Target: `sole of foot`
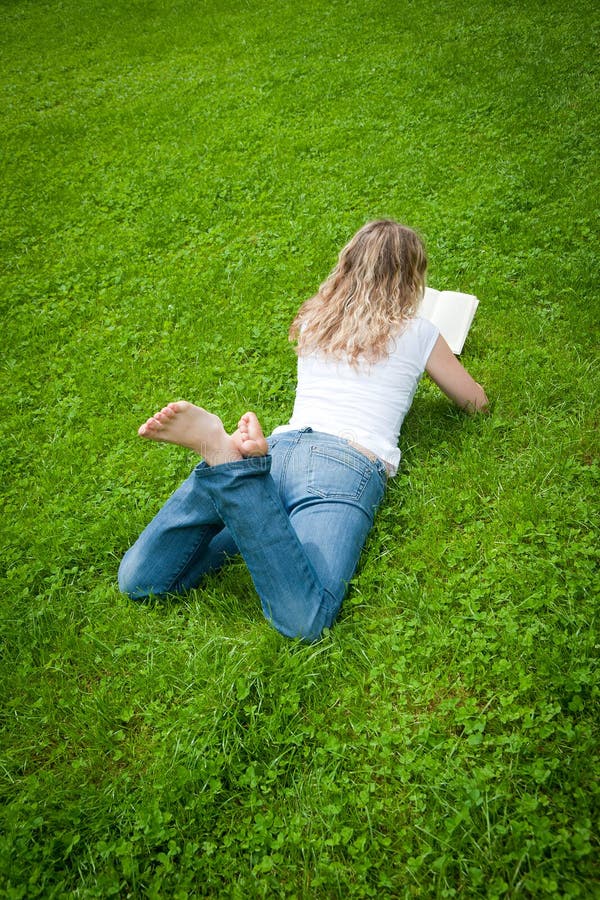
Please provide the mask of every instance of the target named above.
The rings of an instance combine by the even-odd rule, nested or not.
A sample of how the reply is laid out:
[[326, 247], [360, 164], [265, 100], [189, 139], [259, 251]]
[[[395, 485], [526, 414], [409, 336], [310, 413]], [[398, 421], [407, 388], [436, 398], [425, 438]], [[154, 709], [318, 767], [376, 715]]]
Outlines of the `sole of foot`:
[[194, 451], [203, 457], [209, 466], [242, 459], [242, 455], [231, 436], [227, 434], [219, 417], [187, 401], [177, 401], [164, 406], [137, 429], [139, 436], [146, 439], [178, 445]]

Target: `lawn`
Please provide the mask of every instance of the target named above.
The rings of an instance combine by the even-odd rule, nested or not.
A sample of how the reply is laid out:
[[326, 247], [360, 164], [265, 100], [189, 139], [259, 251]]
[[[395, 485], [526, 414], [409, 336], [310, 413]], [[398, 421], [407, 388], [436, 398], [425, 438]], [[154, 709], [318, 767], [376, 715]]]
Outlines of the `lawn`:
[[[591, 897], [598, 895], [598, 393], [598, 6], [589, 0], [305, 0], [6, 0], [0, 10], [2, 121], [2, 515], [0, 897], [138, 898]], [[469, 420], [424, 379], [401, 435], [402, 460], [335, 627], [313, 646], [287, 640], [268, 627], [244, 564], [238, 560], [183, 599], [135, 603], [118, 594], [116, 572], [121, 555], [194, 464], [188, 451], [139, 441], [135, 430], [155, 409], [176, 398], [195, 400], [221, 415], [228, 429], [251, 407], [269, 430], [290, 417], [296, 360], [286, 332], [295, 310], [327, 275], [341, 246], [366, 220], [390, 215], [417, 228], [428, 243], [430, 285], [477, 294], [481, 303], [462, 358], [492, 399], [492, 415]]]

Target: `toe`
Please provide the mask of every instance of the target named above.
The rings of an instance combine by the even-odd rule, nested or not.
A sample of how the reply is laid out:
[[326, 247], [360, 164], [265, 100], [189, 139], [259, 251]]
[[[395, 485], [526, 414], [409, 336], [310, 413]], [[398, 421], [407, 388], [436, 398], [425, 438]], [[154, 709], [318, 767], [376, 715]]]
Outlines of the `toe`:
[[148, 436], [154, 430], [158, 427], [160, 427], [160, 423], [157, 422], [153, 416], [144, 423], [139, 427], [138, 432], [139, 436]]

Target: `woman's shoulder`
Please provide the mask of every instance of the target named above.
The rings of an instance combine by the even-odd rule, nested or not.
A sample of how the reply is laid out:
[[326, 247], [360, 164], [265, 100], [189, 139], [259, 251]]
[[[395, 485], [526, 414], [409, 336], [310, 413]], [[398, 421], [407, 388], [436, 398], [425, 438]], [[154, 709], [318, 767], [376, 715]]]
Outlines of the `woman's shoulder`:
[[436, 341], [439, 334], [439, 329], [429, 319], [416, 315], [409, 319], [394, 340], [395, 348], [398, 352], [405, 352], [413, 350], [420, 354], [428, 354], [431, 350]]
[[418, 334], [425, 334], [429, 335], [435, 333], [439, 333], [438, 328], [428, 319], [417, 314], [409, 319], [407, 323], [408, 328]]
[[392, 366], [399, 365], [403, 368], [407, 363], [413, 369], [423, 372], [426, 366], [429, 357], [437, 341], [439, 334], [439, 329], [428, 320], [418, 316], [414, 316], [407, 320], [401, 329], [390, 341], [387, 360], [387, 364]]

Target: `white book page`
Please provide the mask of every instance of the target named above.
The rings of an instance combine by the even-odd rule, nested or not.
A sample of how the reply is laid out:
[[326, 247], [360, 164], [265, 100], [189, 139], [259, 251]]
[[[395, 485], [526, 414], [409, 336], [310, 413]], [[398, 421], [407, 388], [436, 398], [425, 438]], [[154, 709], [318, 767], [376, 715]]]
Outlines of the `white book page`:
[[429, 320], [436, 325], [454, 353], [458, 356], [462, 351], [465, 340], [472, 323], [479, 301], [476, 296], [452, 291], [439, 291], [426, 286], [424, 297], [418, 309], [417, 314]]

